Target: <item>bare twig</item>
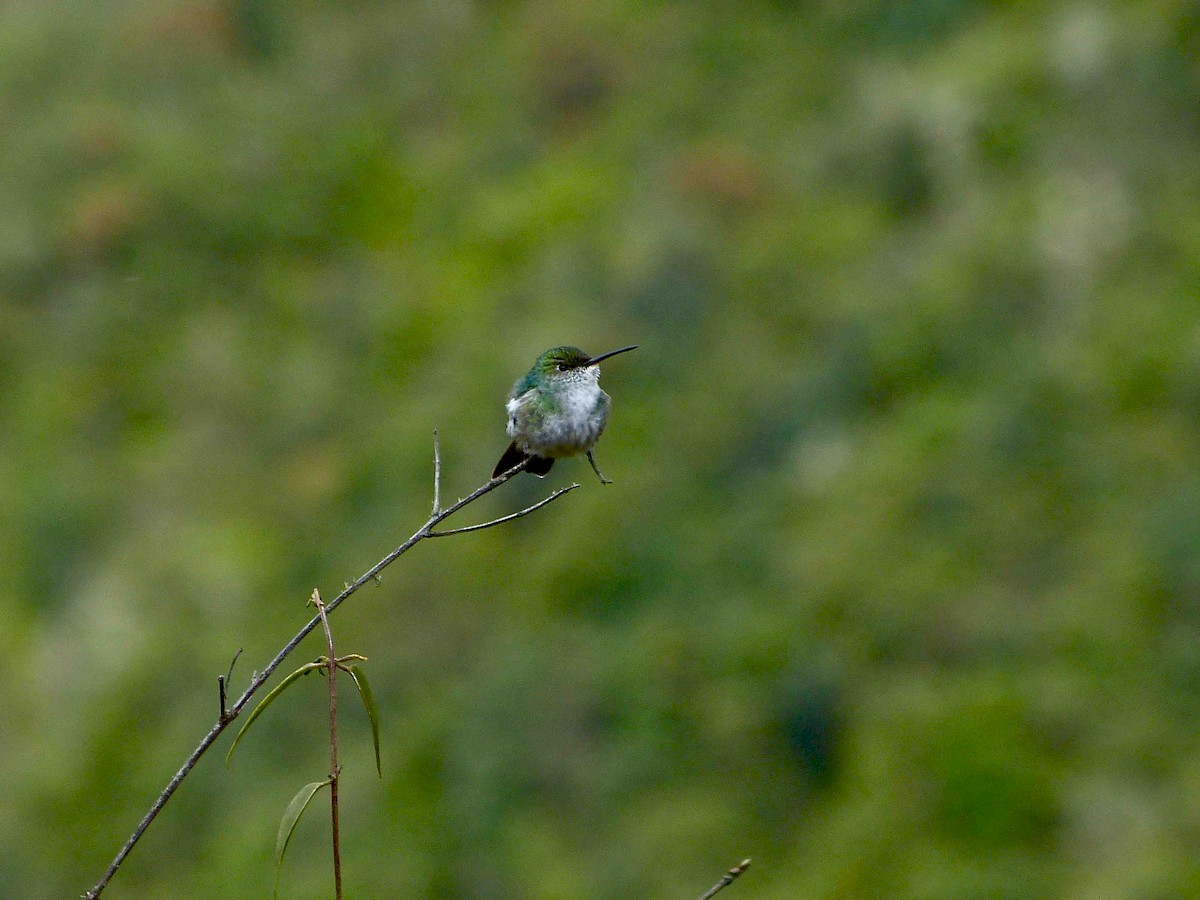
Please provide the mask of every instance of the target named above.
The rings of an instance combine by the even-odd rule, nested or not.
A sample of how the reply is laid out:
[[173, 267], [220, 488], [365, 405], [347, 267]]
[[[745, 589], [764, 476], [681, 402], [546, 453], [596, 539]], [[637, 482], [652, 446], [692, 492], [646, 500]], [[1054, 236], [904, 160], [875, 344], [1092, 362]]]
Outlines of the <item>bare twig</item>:
[[726, 872], [718, 882], [703, 895], [699, 900], [709, 900], [719, 892], [728, 886], [748, 869], [751, 863], [751, 859], [746, 859]]
[[339, 661], [335, 654], [332, 632], [329, 625], [325, 607], [318, 590], [314, 589], [310, 602], [316, 607], [325, 634], [328, 652], [328, 661], [330, 744], [330, 774], [329, 779], [331, 803], [332, 847], [336, 900], [342, 900], [342, 881], [341, 870], [338, 792], [340, 770], [337, 758], [336, 700], [336, 690], [335, 675]]
[[520, 511], [484, 523], [441, 531], [431, 531], [428, 536], [434, 538], [442, 537], [465, 533], [484, 529], [522, 517], [553, 501], [562, 495], [580, 486], [577, 482], [567, 487], [556, 490], [552, 494], [535, 504]]
[[[219, 718], [168, 783], [126, 841], [97, 884], [83, 894], [84, 900], [95, 900], [105, 888], [146, 830], [170, 799], [183, 780], [220, 735], [240, 714], [273, 673], [292, 652], [320, 623], [320, 616], [314, 616], [278, 652], [262, 671], [255, 674], [247, 688], [229, 709], [227, 716]], [[377, 579], [380, 572], [422, 540], [431, 536], [436, 526], [466, 506], [492, 491], [522, 471], [529, 461], [523, 460], [510, 469], [488, 481], [448, 507], [432, 515], [416, 532], [343, 590], [339, 595], [326, 605], [326, 613], [331, 614], [348, 598], [366, 584]]]
[[439, 439], [439, 432], [435, 429], [433, 433], [434, 443], [434, 481], [433, 502], [431, 515], [436, 516], [440, 510], [440, 495], [441, 465]]
[[242, 651], [240, 647], [233, 657], [226, 675], [222, 676], [218, 676], [219, 698], [219, 721], [225, 721], [229, 716], [229, 712], [227, 704], [227, 687], [231, 682], [233, 668]]

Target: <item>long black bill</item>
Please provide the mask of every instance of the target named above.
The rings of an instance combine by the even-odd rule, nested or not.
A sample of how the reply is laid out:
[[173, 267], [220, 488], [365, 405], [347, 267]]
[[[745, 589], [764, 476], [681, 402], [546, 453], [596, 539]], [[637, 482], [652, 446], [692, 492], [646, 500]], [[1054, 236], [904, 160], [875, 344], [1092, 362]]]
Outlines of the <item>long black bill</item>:
[[631, 345], [622, 348], [607, 352], [591, 358], [583, 365], [588, 366], [592, 366], [597, 364], [603, 360], [618, 354], [637, 349], [638, 345]]

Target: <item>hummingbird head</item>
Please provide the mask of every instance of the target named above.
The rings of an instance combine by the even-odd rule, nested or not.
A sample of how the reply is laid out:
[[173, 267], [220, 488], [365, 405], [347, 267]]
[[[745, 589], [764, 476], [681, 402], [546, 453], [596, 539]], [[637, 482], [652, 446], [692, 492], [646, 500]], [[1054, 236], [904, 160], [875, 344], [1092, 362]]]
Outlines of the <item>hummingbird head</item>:
[[636, 349], [637, 345], [632, 345], [595, 356], [590, 356], [577, 347], [563, 346], [552, 348], [540, 355], [534, 365], [530, 375], [553, 382], [572, 382], [587, 379], [597, 380], [599, 375], [598, 363], [614, 355]]

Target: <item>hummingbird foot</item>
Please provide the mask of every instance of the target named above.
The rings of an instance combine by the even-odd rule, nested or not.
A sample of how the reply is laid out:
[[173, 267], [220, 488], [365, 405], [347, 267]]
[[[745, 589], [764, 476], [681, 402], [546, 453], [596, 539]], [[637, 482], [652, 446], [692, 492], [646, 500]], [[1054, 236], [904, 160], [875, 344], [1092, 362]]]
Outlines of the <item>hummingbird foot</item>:
[[605, 477], [598, 467], [591, 450], [589, 449], [586, 453], [589, 462], [594, 471], [602, 484], [613, 484], [612, 480]]

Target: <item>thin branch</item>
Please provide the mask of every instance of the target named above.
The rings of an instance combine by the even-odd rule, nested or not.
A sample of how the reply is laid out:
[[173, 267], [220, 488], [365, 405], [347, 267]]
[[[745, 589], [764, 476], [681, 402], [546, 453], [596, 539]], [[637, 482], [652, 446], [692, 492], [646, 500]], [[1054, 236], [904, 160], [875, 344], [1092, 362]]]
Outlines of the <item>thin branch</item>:
[[434, 441], [434, 486], [432, 512], [431, 515], [436, 516], [440, 510], [440, 495], [441, 465], [439, 439], [439, 432], [435, 429], [433, 433]]
[[727, 871], [727, 873], [710, 889], [698, 900], [709, 900], [719, 892], [728, 886], [748, 869], [751, 863], [751, 859], [745, 859], [740, 863]]
[[218, 676], [219, 700], [219, 721], [223, 721], [229, 717], [229, 712], [227, 704], [227, 687], [231, 682], [233, 668], [242, 652], [242, 648], [239, 648], [231, 661], [227, 674], [223, 676]]
[[431, 531], [428, 536], [434, 538], [443, 537], [485, 529], [497, 525], [522, 517], [546, 505], [566, 493], [580, 486], [577, 482], [567, 487], [559, 489], [537, 503], [518, 512], [510, 514], [494, 520], [474, 525], [440, 531]]
[[310, 602], [317, 608], [326, 639], [328, 652], [329, 713], [330, 731], [330, 774], [329, 779], [331, 803], [332, 845], [336, 900], [342, 900], [342, 879], [341, 871], [338, 790], [340, 771], [337, 758], [336, 695], [335, 673], [338, 667], [338, 660], [335, 654], [332, 632], [329, 625], [325, 607], [318, 590], [314, 589]]
[[[96, 885], [82, 895], [85, 900], [96, 900], [114, 876], [135, 845], [195, 765], [221, 734], [240, 714], [273, 673], [292, 652], [320, 623], [320, 616], [314, 616], [278, 652], [262, 671], [256, 674], [224, 718], [219, 718], [168, 783], [126, 841]], [[528, 460], [523, 460], [510, 469], [488, 481], [447, 508], [432, 515], [416, 532], [343, 590], [337, 597], [326, 605], [326, 613], [331, 614], [348, 598], [366, 584], [376, 579], [380, 572], [422, 540], [431, 536], [434, 527], [466, 506], [494, 490], [526, 468]]]

